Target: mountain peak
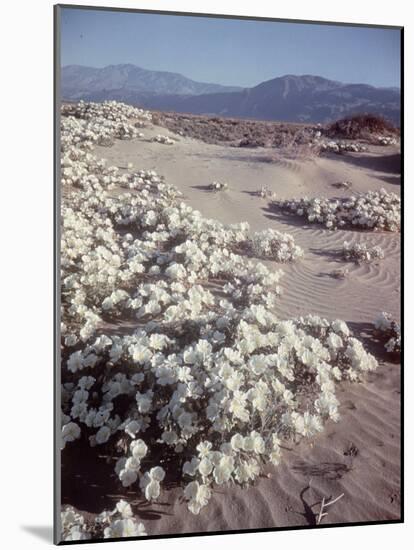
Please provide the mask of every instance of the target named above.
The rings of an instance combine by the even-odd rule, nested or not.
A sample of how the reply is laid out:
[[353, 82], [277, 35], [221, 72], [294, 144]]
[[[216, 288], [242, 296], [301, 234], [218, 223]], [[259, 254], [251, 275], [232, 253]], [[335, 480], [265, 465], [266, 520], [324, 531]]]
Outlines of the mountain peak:
[[189, 95], [198, 95], [208, 93], [239, 91], [243, 88], [194, 81], [178, 73], [163, 71], [151, 71], [129, 63], [112, 65], [101, 68], [88, 67], [77, 65], [66, 66], [62, 68], [62, 93], [68, 99], [76, 99], [84, 97], [89, 94], [112, 93], [122, 90], [138, 93]]
[[390, 88], [377, 88], [364, 84], [348, 84], [309, 74], [300, 75], [288, 74], [271, 79], [248, 89], [194, 81], [178, 73], [148, 70], [132, 64], [121, 64], [98, 68], [74, 65], [63, 67], [61, 85], [63, 99], [80, 99], [100, 101], [107, 99], [114, 99], [151, 109], [256, 119], [298, 122], [323, 122], [358, 113], [373, 113], [384, 116], [399, 126], [400, 120], [400, 92]]

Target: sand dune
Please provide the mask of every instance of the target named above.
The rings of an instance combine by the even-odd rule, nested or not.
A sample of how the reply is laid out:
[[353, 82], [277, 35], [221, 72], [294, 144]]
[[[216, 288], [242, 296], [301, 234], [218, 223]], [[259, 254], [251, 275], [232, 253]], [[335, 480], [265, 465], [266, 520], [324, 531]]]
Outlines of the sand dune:
[[[283, 267], [285, 274], [284, 295], [280, 304], [280, 316], [288, 317], [311, 312], [330, 317], [339, 317], [351, 322], [370, 322], [384, 309], [399, 318], [399, 294], [400, 234], [340, 230], [333, 232], [292, 216], [270, 210], [267, 201], [255, 195], [262, 186], [266, 186], [280, 198], [293, 198], [307, 196], [346, 197], [351, 194], [382, 189], [399, 193], [399, 186], [384, 179], [390, 176], [390, 172], [378, 171], [378, 167], [384, 168], [382, 158], [398, 154], [390, 147], [372, 147], [370, 152], [299, 160], [284, 159], [271, 163], [269, 149], [243, 149], [207, 144], [188, 138], [181, 138], [175, 145], [167, 146], [148, 141], [152, 136], [160, 133], [173, 136], [168, 130], [158, 127], [146, 130], [147, 141], [117, 141], [112, 148], [96, 147], [96, 153], [121, 168], [131, 162], [136, 169], [154, 169], [182, 192], [187, 203], [201, 211], [203, 215], [227, 223], [248, 221], [253, 231], [269, 227], [292, 234], [297, 242], [306, 252], [303, 260]], [[386, 253], [386, 259], [379, 264], [359, 266], [338, 260], [337, 254], [345, 240], [353, 242], [368, 242], [371, 246], [380, 245]], [[220, 193], [213, 193], [206, 188], [214, 180], [228, 182], [229, 189]], [[350, 272], [346, 280], [338, 280], [331, 277], [332, 270], [347, 266]], [[336, 189], [332, 184], [344, 181], [353, 183], [351, 190]], [[374, 168], [360, 167], [361, 156], [369, 157]], [[392, 173], [395, 180], [399, 177], [397, 173]]]
[[[398, 319], [400, 315], [400, 234], [340, 230], [331, 231], [270, 209], [266, 201], [255, 194], [264, 184], [280, 198], [311, 196], [341, 197], [382, 188], [399, 193], [399, 152], [396, 147], [370, 147], [368, 152], [307, 159], [270, 158], [269, 149], [241, 149], [203, 143], [189, 138], [181, 138], [172, 146], [150, 142], [151, 137], [159, 133], [174, 136], [166, 128], [153, 127], [145, 130], [145, 139], [118, 142], [112, 148], [96, 147], [95, 153], [121, 168], [131, 162], [136, 169], [154, 169], [183, 192], [186, 202], [207, 216], [228, 223], [248, 221], [254, 231], [269, 227], [290, 233], [305, 252], [304, 259], [281, 267], [285, 273], [281, 283], [284, 291], [277, 311], [282, 319], [309, 313], [345, 320], [356, 334], [380, 361], [381, 365], [365, 384], [344, 384], [339, 392], [341, 419], [338, 424], [329, 423], [322, 435], [310, 443], [304, 442], [285, 450], [281, 466], [267, 469], [268, 477], [262, 477], [256, 485], [246, 490], [235, 487], [216, 491], [207, 508], [198, 517], [188, 513], [186, 505], [177, 498], [178, 490], [173, 486], [163, 493], [160, 503], [152, 504], [132, 499], [133, 511], [144, 520], [149, 534], [200, 532], [314, 524], [318, 506], [311, 506], [323, 498], [344, 493], [344, 497], [331, 508], [324, 524], [394, 519], [400, 518], [400, 365], [389, 361], [373, 333], [373, 322], [381, 311], [388, 311]], [[380, 245], [387, 256], [378, 264], [358, 265], [341, 260], [337, 254], [345, 240]], [[230, 189], [218, 194], [205, 189], [213, 180], [226, 181]], [[344, 279], [333, 278], [332, 271], [345, 267], [350, 270]], [[343, 181], [352, 182], [351, 190], [336, 189], [332, 184]]]

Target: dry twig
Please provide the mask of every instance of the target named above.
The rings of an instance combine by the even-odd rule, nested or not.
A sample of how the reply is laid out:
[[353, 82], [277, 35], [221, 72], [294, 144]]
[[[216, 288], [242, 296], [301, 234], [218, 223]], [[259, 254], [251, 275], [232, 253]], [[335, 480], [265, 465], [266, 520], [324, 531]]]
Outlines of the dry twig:
[[332, 505], [340, 500], [344, 495], [344, 492], [334, 499], [327, 502], [326, 501], [324, 496], [321, 503], [321, 507], [316, 520], [318, 526], [321, 522], [323, 517], [327, 516], [328, 514], [329, 513], [324, 511], [327, 507]]

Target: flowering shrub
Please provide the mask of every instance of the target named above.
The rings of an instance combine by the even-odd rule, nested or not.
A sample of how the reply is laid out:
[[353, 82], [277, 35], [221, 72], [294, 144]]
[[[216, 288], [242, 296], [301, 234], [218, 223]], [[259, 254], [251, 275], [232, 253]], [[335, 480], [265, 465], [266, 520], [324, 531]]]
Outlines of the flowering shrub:
[[273, 201], [274, 205], [288, 210], [298, 215], [306, 218], [310, 222], [323, 223], [327, 228], [356, 227], [366, 229], [393, 231], [400, 231], [400, 223], [401, 201], [399, 196], [394, 193], [389, 193], [384, 188], [379, 191], [370, 191], [364, 194], [341, 199], [313, 198], [304, 198], [287, 200]]
[[215, 191], [220, 191], [228, 189], [228, 184], [224, 182], [213, 181], [209, 186], [210, 190]]
[[376, 144], [384, 146], [392, 145], [396, 145], [398, 143], [396, 138], [391, 136], [377, 136], [376, 140]]
[[331, 184], [334, 187], [340, 189], [349, 189], [352, 187], [352, 183], [347, 181], [342, 181], [340, 182], [335, 182]]
[[261, 231], [255, 232], [250, 239], [250, 244], [252, 252], [254, 255], [260, 258], [264, 258], [273, 259], [279, 262], [291, 261], [303, 256], [303, 250], [297, 245], [295, 245], [294, 238], [289, 234], [284, 233], [271, 229], [267, 229]]
[[319, 147], [322, 152], [330, 152], [339, 154], [343, 152], [362, 152], [367, 150], [366, 146], [360, 143], [356, 142], [339, 141], [333, 140], [328, 141], [322, 141], [318, 142]]
[[129, 120], [134, 120], [138, 128], [144, 126], [146, 122], [152, 122], [152, 116], [150, 112], [120, 102], [109, 100], [101, 103], [87, 102], [81, 100], [75, 104], [67, 103], [62, 105], [61, 110], [62, 117], [68, 117], [72, 116], [81, 119], [89, 120], [92, 119], [99, 120], [103, 118], [110, 121], [119, 122]]
[[353, 261], [356, 263], [369, 263], [384, 258], [384, 252], [380, 246], [375, 246], [370, 248], [364, 243], [353, 243], [345, 241], [343, 244], [342, 254], [345, 259]]
[[[121, 172], [100, 162], [90, 152], [88, 140], [81, 139], [80, 128], [61, 121], [64, 135], [62, 166], [71, 158], [72, 176], [62, 172], [61, 302], [62, 368], [62, 449], [81, 440], [115, 458], [115, 471], [121, 487], [133, 487], [151, 501], [158, 499], [166, 476], [182, 471], [183, 495], [191, 512], [197, 515], [207, 503], [215, 486], [233, 483], [244, 485], [257, 478], [265, 462], [280, 462], [282, 440], [310, 437], [322, 430], [325, 420], [339, 420], [336, 386], [340, 380], [358, 380], [378, 363], [351, 334], [345, 323], [310, 316], [282, 322], [273, 312], [279, 296], [280, 270], [271, 270], [248, 255], [285, 261], [292, 260], [303, 254], [291, 236], [270, 229], [250, 235], [248, 224], [225, 225], [202, 217], [200, 213], [179, 200], [179, 192], [152, 171]], [[131, 517], [127, 504], [117, 505], [117, 514], [103, 512], [91, 527], [71, 508], [62, 522], [64, 537], [84, 537], [95, 529], [109, 537], [144, 534], [144, 528]], [[134, 322], [136, 329], [130, 334], [117, 334], [107, 328], [120, 317]], [[89, 118], [100, 133], [101, 118]]]
[[385, 312], [382, 312], [375, 322], [375, 327], [380, 335], [382, 340], [386, 341], [385, 342], [384, 346], [387, 352], [392, 353], [400, 354], [401, 350], [401, 332], [400, 325], [396, 321], [392, 319], [391, 315]]
[[174, 140], [167, 136], [162, 135], [158, 134], [157, 136], [153, 137], [151, 141], [163, 144], [169, 145], [173, 145], [175, 142]]
[[272, 192], [267, 186], [263, 186], [257, 191], [257, 195], [262, 198], [267, 199], [275, 200], [276, 198], [276, 193]]
[[62, 541], [69, 541], [95, 539], [109, 538], [132, 537], [143, 536], [147, 535], [144, 525], [135, 519], [130, 505], [125, 500], [120, 500], [111, 512], [105, 510], [92, 520], [85, 519], [85, 516], [78, 512], [72, 507], [67, 505], [61, 513], [62, 537]]
[[95, 143], [102, 145], [111, 145], [115, 139], [130, 139], [143, 136], [138, 130], [151, 120], [151, 114], [147, 111], [112, 101], [108, 101], [101, 103], [86, 103], [81, 101], [76, 104], [64, 104], [62, 108], [61, 133], [62, 151], [64, 151], [68, 141], [74, 145], [85, 142], [84, 147], [90, 148]]

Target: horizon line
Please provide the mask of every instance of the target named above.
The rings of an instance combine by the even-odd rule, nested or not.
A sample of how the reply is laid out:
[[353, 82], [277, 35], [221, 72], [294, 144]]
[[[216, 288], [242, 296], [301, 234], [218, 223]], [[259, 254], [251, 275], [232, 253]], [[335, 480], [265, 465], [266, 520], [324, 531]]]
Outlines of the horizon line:
[[101, 66], [85, 65], [78, 63], [70, 63], [65, 65], [61, 65], [62, 69], [75, 66], [93, 69], [103, 69], [111, 67], [124, 66], [133, 66], [148, 71], [153, 72], [168, 73], [178, 75], [198, 83], [219, 85], [225, 87], [237, 87], [243, 89], [250, 89], [266, 82], [269, 82], [278, 78], [295, 77], [315, 77], [345, 85], [365, 85], [380, 89], [397, 89], [401, 91], [400, 85], [378, 86], [365, 82], [345, 82], [326, 77], [319, 74], [303, 73], [302, 74], [288, 73], [270, 78], [259, 82], [256, 84], [249, 86], [244, 86], [237, 84], [224, 84], [217, 82], [210, 82], [202, 80], [197, 80], [182, 73], [170, 70], [154, 69], [150, 69], [130, 62], [128, 63], [113, 63]]

